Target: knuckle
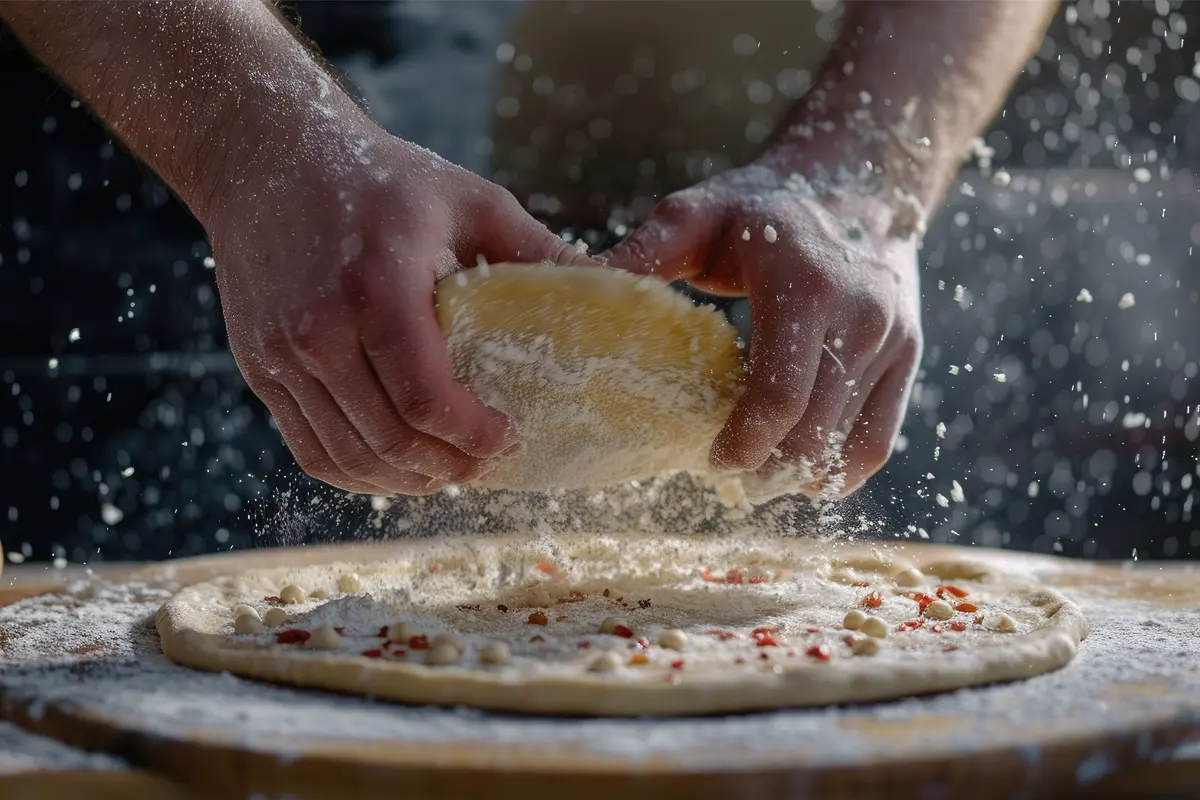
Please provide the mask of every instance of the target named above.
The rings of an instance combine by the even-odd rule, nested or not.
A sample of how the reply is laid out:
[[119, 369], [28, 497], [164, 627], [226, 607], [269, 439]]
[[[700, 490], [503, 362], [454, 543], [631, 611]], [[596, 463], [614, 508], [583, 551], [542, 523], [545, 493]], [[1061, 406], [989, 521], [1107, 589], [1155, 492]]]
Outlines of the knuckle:
[[418, 387], [411, 387], [399, 401], [397, 405], [400, 416], [413, 427], [423, 430], [438, 421], [441, 416], [441, 405], [435, 395], [427, 389]]

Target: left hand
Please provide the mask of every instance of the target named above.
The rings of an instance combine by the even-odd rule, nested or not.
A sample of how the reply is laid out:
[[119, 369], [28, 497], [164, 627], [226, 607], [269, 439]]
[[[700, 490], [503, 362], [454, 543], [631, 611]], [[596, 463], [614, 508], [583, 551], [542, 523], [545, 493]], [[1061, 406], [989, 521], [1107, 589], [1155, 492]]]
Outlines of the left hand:
[[686, 281], [700, 290], [719, 295], [748, 295], [754, 325], [744, 394], [711, 448], [714, 467], [772, 474], [788, 463], [813, 470], [813, 483], [801, 488], [811, 491], [831, 477], [830, 489], [842, 494], [852, 492], [884, 464], [892, 452], [922, 348], [916, 256], [917, 239], [905, 231], [897, 232], [898, 213], [879, 191], [813, 190], [811, 184], [793, 179], [785, 161], [765, 159], [665, 197], [642, 228], [600, 258], [612, 267]]

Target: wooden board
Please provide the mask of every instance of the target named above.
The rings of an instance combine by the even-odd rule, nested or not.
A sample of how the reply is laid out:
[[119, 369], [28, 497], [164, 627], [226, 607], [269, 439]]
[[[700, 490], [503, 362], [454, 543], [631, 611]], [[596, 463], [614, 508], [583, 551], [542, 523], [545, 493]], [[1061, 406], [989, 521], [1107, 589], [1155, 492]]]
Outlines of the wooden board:
[[[1185, 762], [1136, 768], [1169, 759], [1181, 743], [1200, 738], [1200, 664], [1139, 675], [1136, 659], [1124, 658], [1101, 629], [1084, 645], [1079, 662], [1058, 673], [1026, 682], [877, 706], [686, 720], [555, 720], [384, 705], [318, 693], [300, 692], [172, 667], [145, 653], [136, 667], [124, 661], [63, 693], [60, 675], [45, 674], [59, 689], [40, 697], [36, 672], [17, 688], [0, 678], [0, 715], [75, 746], [104, 750], [220, 797], [255, 792], [312, 797], [613, 797], [771, 797], [1066, 796], [1133, 796], [1152, 789], [1155, 796], [1193, 796], [1200, 770]], [[1127, 620], [1149, 620], [1157, 627], [1130, 626], [1129, 654], [1151, 654], [1194, 632], [1200, 620], [1200, 574], [1186, 569], [1134, 570], [972, 548], [969, 555], [1063, 588], [1092, 615], [1128, 607]], [[381, 543], [226, 554], [131, 570], [122, 580], [179, 584], [253, 567], [385, 559], [409, 545]], [[179, 675], [171, 701], [202, 710], [188, 718], [137, 700], [138, 680], [160, 680]], [[962, 557], [962, 549], [921, 545], [921, 557]], [[204, 701], [223, 705], [219, 714], [202, 711]], [[670, 744], [674, 737], [695, 741], [695, 746]], [[244, 709], [250, 721], [238, 719], [230, 710]], [[616, 748], [608, 736], [628, 737]], [[102, 653], [89, 666], [105, 666]]]

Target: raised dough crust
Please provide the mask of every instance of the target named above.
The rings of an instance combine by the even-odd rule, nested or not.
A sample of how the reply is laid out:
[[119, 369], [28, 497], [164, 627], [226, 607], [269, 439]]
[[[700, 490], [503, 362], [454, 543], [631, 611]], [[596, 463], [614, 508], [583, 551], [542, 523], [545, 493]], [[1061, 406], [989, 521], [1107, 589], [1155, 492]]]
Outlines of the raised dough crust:
[[457, 376], [489, 405], [512, 417], [522, 437], [524, 450], [477, 482], [485, 487], [514, 489], [596, 488], [682, 470], [707, 472], [709, 448], [740, 395], [741, 359], [735, 330], [715, 309], [698, 307], [660, 279], [610, 269], [501, 264], [461, 271], [438, 283], [437, 313]]
[[[897, 562], [869, 547], [842, 546], [833, 561], [811, 540], [784, 540], [757, 547], [740, 541], [695, 539], [653, 542], [578, 535], [558, 539], [551, 556], [559, 566], [554, 578], [526, 569], [524, 581], [502, 583], [522, 544], [493, 537], [454, 541], [427, 540], [397, 545], [395, 560], [379, 564], [342, 564], [254, 571], [187, 587], [161, 608], [156, 620], [164, 653], [176, 663], [294, 685], [334, 690], [399, 701], [551, 714], [632, 715], [686, 715], [883, 700], [1029, 677], [1066, 666], [1089, 629], [1081, 609], [1055, 591], [968, 562]], [[451, 631], [467, 645], [463, 666], [433, 667], [407, 661], [363, 658], [355, 652], [328, 653], [273, 643], [273, 637], [232, 637], [232, 608], [241, 602], [259, 603], [288, 582], [329, 590], [349, 570], [358, 573], [370, 597], [340, 598], [323, 611], [317, 602], [300, 607], [298, 625], [314, 628], [331, 608], [346, 619], [348, 648], [356, 631], [403, 615], [430, 632]], [[652, 642], [663, 627], [688, 630], [687, 666], [669, 683], [665, 659], [679, 657], [672, 651], [650, 664], [598, 675], [587, 670], [585, 661], [606, 647], [627, 655], [628, 641], [609, 637], [588, 652], [575, 650], [575, 640], [594, 634], [603, 611], [553, 601], [575, 587], [598, 600], [601, 585], [634, 597], [654, 597], [654, 607], [624, 612]], [[913, 602], [888, 589], [891, 575], [912, 565], [968, 588], [983, 613], [1006, 613], [1017, 621], [1016, 633], [995, 633], [975, 625], [967, 633], [894, 632], [895, 623], [914, 616]], [[877, 610], [893, 629], [878, 656], [852, 657], [840, 644], [840, 620], [863, 594], [878, 587], [886, 597]], [[733, 660], [746, 639], [724, 644], [704, 635], [712, 627], [749, 628], [769, 621], [781, 627], [781, 637], [795, 640], [798, 658], [772, 647], [770, 663]], [[761, 585], [715, 585], [698, 579], [700, 569], [751, 563], [763, 564], [774, 579]], [[503, 667], [477, 667], [474, 655], [484, 642], [502, 635], [513, 646], [513, 660]], [[803, 656], [806, 643], [828, 633], [834, 658], [824, 663]], [[523, 624], [529, 610], [545, 607], [552, 621], [544, 627]], [[512, 605], [502, 618], [492, 611], [498, 599]], [[553, 642], [533, 645], [527, 639], [542, 632]], [[480, 604], [482, 612], [463, 611], [459, 604]], [[822, 634], [806, 633], [811, 625], [821, 626]], [[871, 589], [850, 585], [866, 580]]]

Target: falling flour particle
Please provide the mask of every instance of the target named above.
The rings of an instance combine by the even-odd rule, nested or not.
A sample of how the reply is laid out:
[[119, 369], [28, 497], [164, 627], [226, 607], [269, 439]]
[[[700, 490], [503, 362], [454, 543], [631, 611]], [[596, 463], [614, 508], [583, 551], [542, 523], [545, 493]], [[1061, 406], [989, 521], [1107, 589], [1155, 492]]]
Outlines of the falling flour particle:
[[1010, 185], [1011, 181], [1011, 174], [1004, 170], [999, 170], [992, 176], [992, 182], [996, 185], [1002, 187], [1006, 187]]
[[1148, 183], [1151, 178], [1151, 174], [1149, 170], [1143, 167], [1136, 168], [1133, 173], [1134, 180], [1140, 183]]
[[1077, 302], [1089, 303], [1093, 303], [1093, 297], [1089, 290], [1083, 287], [1079, 292], [1076, 298]]
[[1144, 253], [1138, 253], [1135, 258], [1135, 263], [1139, 266], [1145, 267], [1150, 265], [1152, 261], [1150, 254]]
[[1117, 305], [1119, 309], [1126, 310], [1134, 306], [1136, 301], [1133, 294], [1127, 292], [1120, 298]]
[[957, 480], [952, 480], [952, 485], [950, 497], [955, 503], [964, 503], [966, 499], [963, 488]]
[[1005, 383], [1007, 380], [1005, 373], [999, 372], [993, 374], [993, 379], [997, 382], [1001, 383]]
[[741, 237], [743, 241], [750, 241], [751, 235], [748, 228], [743, 230]]
[[937, 504], [942, 507], [949, 507], [950, 503], [948, 498], [944, 495], [938, 492], [935, 497]]
[[203, 266], [207, 269], [215, 269], [215, 260], [210, 256], [206, 256], [202, 262]]
[[81, 333], [79, 328], [72, 328], [68, 335], [68, 341], [73, 343], [79, 341], [81, 337]]
[[954, 301], [961, 303], [964, 299], [964, 287], [961, 285], [956, 285], [954, 292]]
[[943, 439], [945, 438], [946, 430], [946, 426], [944, 422], [940, 422], [936, 424], [935, 432], [938, 438]]
[[954, 375], [959, 374], [959, 367], [956, 365], [949, 365], [949, 374]]
[[777, 240], [777, 233], [773, 226], [769, 225], [766, 225], [763, 232], [765, 240], [769, 243], [775, 243]]

